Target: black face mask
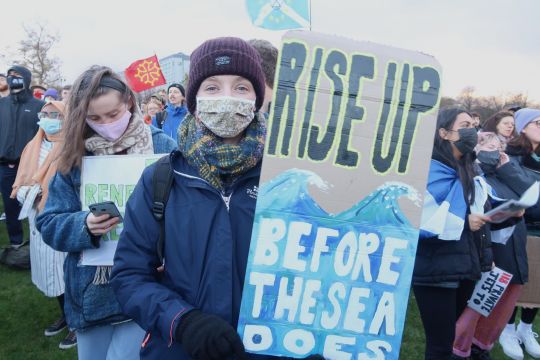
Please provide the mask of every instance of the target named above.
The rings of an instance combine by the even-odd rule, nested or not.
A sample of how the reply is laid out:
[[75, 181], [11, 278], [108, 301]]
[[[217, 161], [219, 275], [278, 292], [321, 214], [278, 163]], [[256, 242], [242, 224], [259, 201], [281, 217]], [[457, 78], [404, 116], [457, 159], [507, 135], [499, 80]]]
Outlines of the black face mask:
[[24, 79], [21, 77], [13, 75], [8, 75], [7, 80], [10, 90], [10, 92], [16, 92], [14, 93], [20, 92], [23, 88], [24, 90]]
[[479, 151], [477, 155], [477, 158], [480, 163], [487, 166], [491, 167], [495, 167], [499, 164], [500, 158], [500, 153], [497, 149], [493, 151]]
[[477, 130], [474, 128], [463, 128], [458, 130], [459, 140], [455, 141], [454, 144], [459, 151], [464, 155], [473, 152], [474, 148], [477, 144], [478, 139]]

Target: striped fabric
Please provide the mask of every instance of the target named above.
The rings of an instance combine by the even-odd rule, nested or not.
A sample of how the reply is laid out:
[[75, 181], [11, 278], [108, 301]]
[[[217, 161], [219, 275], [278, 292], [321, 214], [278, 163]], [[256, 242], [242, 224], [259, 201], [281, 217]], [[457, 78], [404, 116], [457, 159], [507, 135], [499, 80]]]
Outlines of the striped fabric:
[[[35, 221], [37, 214], [35, 207], [29, 214], [30, 240], [31, 276], [33, 284], [48, 297], [55, 297], [64, 293], [64, 277], [63, 266], [67, 253], [59, 252], [54, 250], [46, 244], [44, 242], [39, 232], [36, 228]], [[51, 149], [52, 145], [49, 141], [43, 141], [40, 152], [39, 163], [41, 165]]]

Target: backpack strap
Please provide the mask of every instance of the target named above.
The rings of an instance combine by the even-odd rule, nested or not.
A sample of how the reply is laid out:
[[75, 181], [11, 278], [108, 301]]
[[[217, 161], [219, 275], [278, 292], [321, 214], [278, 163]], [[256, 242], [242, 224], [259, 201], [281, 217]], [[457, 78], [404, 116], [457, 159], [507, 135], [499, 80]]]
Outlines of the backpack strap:
[[153, 177], [153, 201], [152, 212], [155, 219], [160, 224], [160, 232], [156, 249], [159, 259], [161, 265], [160, 268], [164, 267], [164, 256], [163, 252], [164, 248], [165, 232], [165, 223], [164, 218], [166, 205], [168, 200], [171, 188], [174, 180], [172, 166], [170, 160], [170, 155], [166, 155], [158, 160], [155, 167]]
[[156, 113], [156, 122], [159, 129], [163, 129], [163, 125], [166, 119], [168, 114], [166, 110]]

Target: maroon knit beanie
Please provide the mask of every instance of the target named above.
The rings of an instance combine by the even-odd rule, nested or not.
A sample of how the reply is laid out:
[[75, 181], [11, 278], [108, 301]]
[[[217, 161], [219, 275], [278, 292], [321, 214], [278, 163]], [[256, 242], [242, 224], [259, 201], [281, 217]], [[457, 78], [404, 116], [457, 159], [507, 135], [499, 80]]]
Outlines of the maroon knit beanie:
[[262, 105], [264, 99], [265, 85], [265, 80], [261, 65], [261, 61], [260, 56], [256, 50], [245, 41], [239, 38], [231, 37], [222, 37], [206, 41], [193, 51], [190, 57], [190, 68], [188, 82], [186, 102], [189, 112], [194, 115], [196, 108], [196, 95], [202, 82], [209, 77], [217, 75], [238, 75], [250, 80], [254, 88], [256, 95], [255, 105], [257, 112]]

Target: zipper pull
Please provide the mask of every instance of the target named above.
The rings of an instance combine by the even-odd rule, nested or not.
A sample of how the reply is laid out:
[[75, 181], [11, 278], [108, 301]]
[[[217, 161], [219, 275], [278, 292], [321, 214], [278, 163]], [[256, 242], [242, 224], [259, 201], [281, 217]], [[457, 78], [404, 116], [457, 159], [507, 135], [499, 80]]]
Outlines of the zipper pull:
[[232, 192], [229, 196], [221, 195], [224, 202], [227, 208], [227, 211], [229, 211], [229, 207], [230, 201], [232, 194]]

